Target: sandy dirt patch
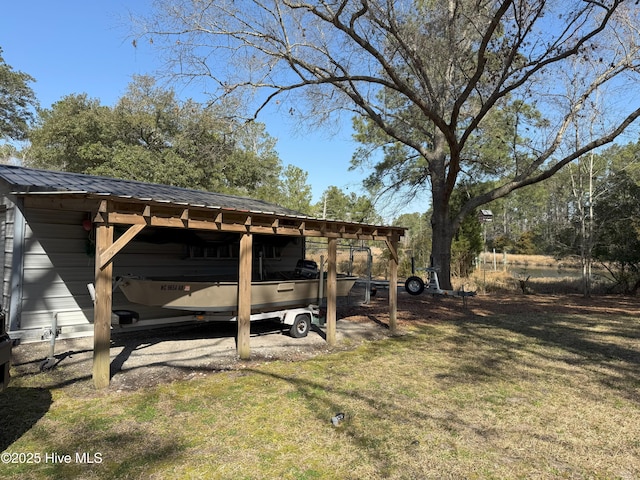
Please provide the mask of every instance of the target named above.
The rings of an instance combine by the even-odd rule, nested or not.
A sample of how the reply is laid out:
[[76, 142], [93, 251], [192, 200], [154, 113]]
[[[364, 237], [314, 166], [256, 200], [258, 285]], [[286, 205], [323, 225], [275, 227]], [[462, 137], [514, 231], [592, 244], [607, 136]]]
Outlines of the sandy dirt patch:
[[[326, 342], [325, 327], [315, 325], [305, 338], [293, 338], [287, 334], [288, 326], [270, 322], [252, 322], [250, 342], [251, 358], [248, 362], [238, 359], [235, 336], [237, 327], [235, 323], [214, 322], [127, 332], [113, 330], [110, 353], [111, 359], [111, 390], [132, 390], [175, 380], [193, 378], [218, 372], [245, 368], [269, 361], [297, 361], [321, 354], [353, 348], [365, 341], [385, 338], [389, 334], [387, 325], [364, 318], [356, 318], [354, 322], [345, 317], [349, 312], [369, 310], [370, 306], [350, 307], [338, 314], [336, 347], [330, 348]], [[26, 343], [14, 347], [12, 354], [12, 374], [13, 378], [40, 375], [45, 387], [54, 388], [74, 384], [81, 386], [91, 386], [93, 348], [93, 337], [58, 340], [55, 346], [54, 362], [49, 362], [48, 368], [43, 372], [42, 366], [50, 356], [50, 342]]]

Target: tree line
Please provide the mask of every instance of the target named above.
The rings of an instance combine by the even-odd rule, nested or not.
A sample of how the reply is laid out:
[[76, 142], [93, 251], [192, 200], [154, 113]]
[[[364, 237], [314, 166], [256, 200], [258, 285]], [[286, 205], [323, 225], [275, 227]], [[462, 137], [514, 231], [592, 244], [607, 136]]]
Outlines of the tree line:
[[[466, 227], [460, 230], [454, 240], [452, 250], [452, 268], [454, 275], [465, 276], [473, 267], [476, 256], [483, 251], [529, 255], [546, 255], [561, 259], [572, 259], [583, 268], [584, 294], [590, 294], [591, 267], [595, 262], [599, 268], [607, 271], [613, 280], [611, 291], [636, 294], [640, 288], [640, 169], [640, 141], [623, 145], [615, 145], [598, 152], [581, 157], [555, 176], [545, 181], [520, 190], [505, 198], [493, 201], [485, 206], [492, 214], [491, 221], [485, 223], [479, 211], [468, 218]], [[428, 212], [422, 213], [403, 214], [397, 221], [409, 227], [404, 246], [408, 253], [404, 267], [408, 269], [408, 259], [412, 255], [420, 268], [429, 265], [431, 232]]]

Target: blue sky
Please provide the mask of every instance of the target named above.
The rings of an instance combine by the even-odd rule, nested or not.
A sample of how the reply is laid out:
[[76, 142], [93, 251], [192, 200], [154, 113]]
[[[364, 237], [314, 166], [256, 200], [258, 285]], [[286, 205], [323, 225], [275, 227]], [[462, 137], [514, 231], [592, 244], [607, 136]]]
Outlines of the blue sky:
[[[20, 2], [4, 2], [0, 19], [0, 43], [5, 61], [16, 70], [25, 72], [37, 80], [32, 86], [42, 107], [48, 107], [68, 94], [85, 93], [107, 105], [113, 105], [123, 94], [133, 75], [155, 74], [161, 64], [150, 49], [134, 48], [127, 37], [129, 12], [140, 13], [150, 2], [146, 0], [117, 0], [113, 1], [69, 0], [53, 1], [37, 0]], [[364, 172], [348, 172], [349, 162], [356, 145], [351, 139], [350, 122], [346, 119], [344, 128], [339, 129], [339, 133], [324, 131], [297, 135], [286, 122], [285, 114], [270, 113], [257, 119], [266, 124], [268, 133], [278, 139], [277, 150], [284, 165], [293, 164], [307, 171], [309, 175], [308, 183], [312, 185], [314, 201], [318, 201], [325, 189], [332, 184], [347, 192], [363, 193], [360, 187]]]

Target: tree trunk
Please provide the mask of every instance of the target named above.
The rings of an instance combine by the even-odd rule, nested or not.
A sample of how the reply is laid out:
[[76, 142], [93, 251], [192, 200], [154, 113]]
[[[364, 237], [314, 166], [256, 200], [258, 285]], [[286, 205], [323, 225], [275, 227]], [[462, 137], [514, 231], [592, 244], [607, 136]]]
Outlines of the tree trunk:
[[451, 278], [451, 248], [453, 236], [453, 227], [451, 219], [449, 217], [448, 198], [444, 195], [438, 192], [438, 189], [433, 189], [433, 213], [431, 218], [432, 234], [432, 243], [431, 266], [437, 268], [440, 288], [448, 290], [452, 289]]

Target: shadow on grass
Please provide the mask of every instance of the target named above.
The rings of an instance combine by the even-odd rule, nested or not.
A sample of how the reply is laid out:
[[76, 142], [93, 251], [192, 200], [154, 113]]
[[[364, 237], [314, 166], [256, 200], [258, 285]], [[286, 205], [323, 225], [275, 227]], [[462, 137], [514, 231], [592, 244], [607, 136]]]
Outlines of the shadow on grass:
[[[374, 466], [383, 478], [397, 472], [399, 465], [390, 459], [396, 449], [412, 452], [429, 434], [420, 429], [415, 429], [416, 425], [428, 425], [444, 431], [455, 432], [477, 428], [450, 408], [444, 413], [440, 410], [431, 410], [428, 401], [416, 403], [415, 399], [403, 403], [401, 394], [388, 395], [376, 387], [377, 373], [373, 371], [369, 380], [353, 388], [344, 384], [341, 374], [333, 369], [328, 370], [317, 380], [302, 378], [296, 374], [284, 375], [271, 370], [247, 369], [247, 372], [268, 378], [271, 382], [275, 381], [288, 383], [303, 400], [308, 410], [314, 412], [315, 417], [338, 435], [342, 436], [367, 457], [366, 463]], [[380, 342], [370, 343], [358, 350], [356, 364], [349, 364], [354, 369], [367, 367], [369, 361], [384, 355], [402, 355], [401, 351], [413, 349], [416, 345], [414, 337], [392, 337]], [[338, 413], [344, 413], [345, 418], [337, 427], [333, 425], [332, 417]], [[404, 478], [421, 478], [412, 474]], [[402, 424], [408, 428], [398, 429]]]
[[550, 365], [560, 373], [567, 373], [578, 367], [594, 382], [635, 403], [640, 403], [638, 392], [640, 381], [640, 303], [637, 298], [620, 296], [595, 296], [587, 299], [580, 295], [532, 296], [511, 295], [506, 297], [494, 296], [483, 296], [471, 299], [468, 310], [457, 302], [444, 301], [423, 296], [401, 298], [400, 312], [404, 309], [404, 323], [424, 334], [434, 322], [455, 327], [438, 347], [443, 353], [457, 359], [456, 366], [435, 376], [448, 385], [475, 383], [509, 378], [526, 368], [545, 374], [540, 365]]
[[[484, 352], [494, 352], [494, 357], [485, 355], [477, 359], [478, 373], [486, 375], [506, 369], [515, 362], [525, 362], [522, 358], [517, 359], [518, 352], [525, 351], [538, 357], [544, 362], [553, 361], [558, 365], [577, 366], [588, 372], [590, 376], [602, 385], [617, 391], [629, 400], [640, 403], [637, 391], [640, 380], [640, 325], [636, 319], [615, 315], [610, 316], [581, 314], [529, 314], [524, 312], [520, 315], [494, 315], [470, 317], [457, 323], [460, 330], [460, 341], [480, 341], [486, 345]], [[499, 330], [508, 331], [508, 335], [500, 335]]]
[[[588, 329], [595, 324], [587, 318], [580, 318], [562, 315], [549, 315], [551, 316], [523, 317], [508, 316], [476, 317], [466, 324], [469, 332], [469, 327], [480, 324], [492, 327], [502, 328], [527, 337], [549, 346], [557, 347], [580, 356], [586, 360], [597, 361], [619, 360], [631, 364], [640, 365], [640, 349], [624, 345], [625, 339], [635, 339], [640, 338], [637, 324], [629, 323], [627, 328], [600, 320], [598, 324], [601, 328], [598, 332]], [[493, 336], [495, 341], [500, 342], [499, 336]]]
[[[590, 395], [595, 403], [604, 397], [623, 397], [634, 404], [639, 404], [640, 362], [639, 321], [632, 316], [579, 313], [521, 313], [475, 315], [468, 311], [464, 316], [434, 324], [416, 322], [413, 326], [414, 334], [369, 344], [359, 349], [357, 360], [350, 368], [375, 368], [375, 359], [392, 356], [425, 363], [423, 367], [409, 369], [409, 375], [431, 377], [437, 381], [433, 390], [440, 400], [402, 401], [402, 387], [392, 396], [385, 384], [377, 391], [374, 369], [369, 383], [351, 389], [338, 372], [348, 376], [348, 364], [323, 371], [323, 376], [317, 379], [303, 378], [297, 375], [281, 375], [271, 371], [251, 370], [254, 374], [289, 383], [321, 421], [331, 428], [331, 415], [343, 411], [347, 418], [339, 432], [364, 451], [369, 459], [382, 473], [387, 467], [390, 448], [385, 442], [391, 440], [394, 447], [410, 451], [415, 442], [424, 441], [424, 437], [411, 438], [414, 425], [430, 426], [436, 431], [465, 432], [473, 432], [481, 438], [492, 435], [491, 428], [481, 422], [474, 422], [464, 409], [469, 402], [477, 402], [479, 408], [505, 402], [536, 401], [536, 395], [519, 397], [518, 388], [522, 375], [527, 386], [535, 376], [543, 383], [549, 375], [576, 388], [576, 395]], [[386, 439], [384, 425], [406, 425], [407, 429], [391, 439]], [[434, 349], [436, 357], [414, 355], [409, 352]], [[399, 368], [388, 373], [399, 379], [395, 382], [401, 387], [403, 371]], [[345, 405], [352, 405], [358, 410], [354, 422], [349, 418], [353, 413], [345, 409]], [[514, 386], [507, 394], [500, 390], [502, 385]], [[444, 395], [449, 399], [446, 405], [439, 403]], [[465, 392], [472, 392], [473, 399], [464, 397]], [[461, 414], [456, 407], [458, 400], [462, 404]], [[556, 437], [548, 437], [545, 442], [554, 442]], [[364, 421], [375, 425], [371, 429]]]
[[[156, 468], [169, 465], [174, 461], [178, 462], [186, 448], [172, 436], [152, 435], [148, 432], [97, 434], [86, 428], [76, 433], [77, 441], [70, 443], [61, 443], [51, 442], [50, 447], [51, 451], [63, 452], [72, 455], [75, 461], [70, 464], [58, 463], [50, 465], [47, 470], [47, 476], [51, 478], [149, 478], [151, 474]], [[77, 461], [83, 455], [89, 462]]]
[[[144, 427], [134, 432], [113, 432], [95, 431], [90, 424], [74, 425], [74, 432], [72, 436], [64, 434], [41, 438], [38, 444], [41, 454], [40, 461], [29, 464], [16, 463], [6, 465], [2, 475], [7, 479], [36, 478], [150, 478], [152, 472], [179, 461], [186, 447], [173, 436], [154, 435]], [[45, 456], [54, 453], [58, 456], [58, 460], [44, 460]], [[66, 456], [69, 460], [59, 460]]]
[[4, 451], [13, 443], [29, 430], [48, 412], [52, 402], [52, 396], [49, 390], [40, 388], [26, 388], [10, 386], [4, 393], [0, 394], [0, 451]]

